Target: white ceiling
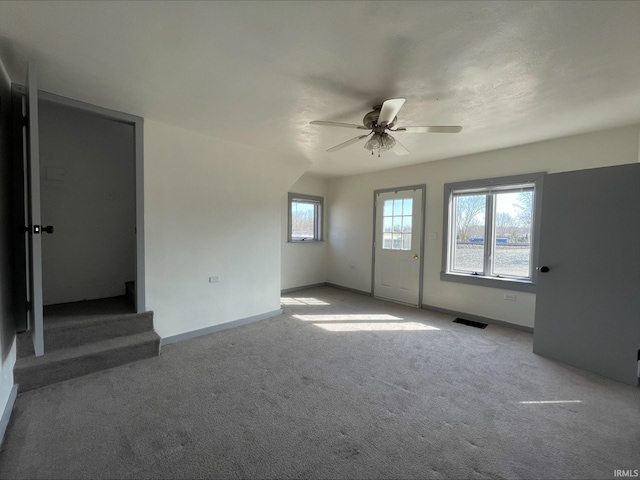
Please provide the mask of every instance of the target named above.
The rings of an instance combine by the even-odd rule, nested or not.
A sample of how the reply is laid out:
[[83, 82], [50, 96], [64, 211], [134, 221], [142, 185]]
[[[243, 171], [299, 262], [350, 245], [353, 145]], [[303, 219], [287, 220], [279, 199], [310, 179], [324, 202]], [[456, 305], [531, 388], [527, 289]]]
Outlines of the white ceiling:
[[[26, 58], [37, 60], [40, 89], [236, 142], [306, 158], [314, 162], [310, 172], [331, 177], [390, 168], [640, 122], [640, 1], [429, 2], [293, 2], [46, 2], [0, 2], [0, 49], [13, 81], [24, 81]], [[372, 106], [394, 96], [407, 98], [397, 125], [463, 125], [460, 134], [397, 134], [412, 154], [401, 157], [389, 152], [373, 157], [359, 143], [334, 154], [325, 150], [361, 133], [355, 130], [308, 125], [312, 119], [359, 123]]]

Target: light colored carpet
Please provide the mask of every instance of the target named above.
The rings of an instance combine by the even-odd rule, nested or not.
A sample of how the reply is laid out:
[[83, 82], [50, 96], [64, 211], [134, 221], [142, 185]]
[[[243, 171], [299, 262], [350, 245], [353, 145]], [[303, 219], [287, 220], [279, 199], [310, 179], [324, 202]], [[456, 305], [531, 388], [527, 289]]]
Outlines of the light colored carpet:
[[[452, 323], [452, 317], [404, 307], [329, 288], [319, 288], [286, 295], [283, 316], [165, 347], [161, 356], [20, 394], [0, 457], [0, 478], [613, 478], [617, 469], [640, 469], [640, 390], [533, 355], [531, 334], [492, 325], [483, 330]], [[522, 403], [555, 401], [571, 403]]]

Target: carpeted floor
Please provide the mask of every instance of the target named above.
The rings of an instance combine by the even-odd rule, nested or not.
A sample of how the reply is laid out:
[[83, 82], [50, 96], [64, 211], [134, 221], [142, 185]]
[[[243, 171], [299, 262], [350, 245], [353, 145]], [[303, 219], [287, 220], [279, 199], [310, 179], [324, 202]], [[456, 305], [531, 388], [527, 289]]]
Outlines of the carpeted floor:
[[285, 315], [162, 348], [162, 356], [20, 394], [0, 457], [0, 478], [581, 478], [614, 478], [615, 470], [640, 469], [640, 390], [533, 355], [531, 334], [491, 325], [484, 330], [452, 323], [453, 317], [391, 304], [326, 287], [289, 294], [283, 300]]

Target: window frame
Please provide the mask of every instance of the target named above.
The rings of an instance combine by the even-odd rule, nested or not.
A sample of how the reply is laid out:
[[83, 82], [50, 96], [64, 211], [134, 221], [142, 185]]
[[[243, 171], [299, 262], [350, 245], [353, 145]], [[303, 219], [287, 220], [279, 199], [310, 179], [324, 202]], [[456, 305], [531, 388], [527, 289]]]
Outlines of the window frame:
[[[288, 236], [287, 241], [290, 243], [315, 243], [323, 241], [323, 225], [324, 203], [324, 198], [319, 196], [289, 192], [288, 195]], [[296, 239], [292, 238], [292, 204], [294, 201], [298, 201], [302, 203], [310, 203], [314, 204], [314, 234], [313, 238]]]
[[[529, 292], [535, 292], [538, 272], [535, 268], [538, 262], [539, 238], [541, 211], [542, 186], [545, 172], [533, 173], [451, 183], [444, 184], [443, 219], [442, 264], [440, 276], [440, 280], [488, 287]], [[452, 244], [456, 237], [453, 205], [454, 193], [463, 190], [477, 190], [479, 194], [498, 193], [502, 190], [508, 191], [509, 187], [516, 188], [526, 184], [533, 184], [533, 203], [531, 237], [531, 254], [530, 259], [531, 279], [492, 276], [487, 268], [490, 263], [488, 256], [483, 257], [485, 274], [481, 275], [451, 270]], [[493, 215], [485, 215], [485, 244], [489, 243], [486, 239], [493, 239], [495, 231], [493, 224]], [[491, 206], [495, 197], [492, 196], [487, 205]]]

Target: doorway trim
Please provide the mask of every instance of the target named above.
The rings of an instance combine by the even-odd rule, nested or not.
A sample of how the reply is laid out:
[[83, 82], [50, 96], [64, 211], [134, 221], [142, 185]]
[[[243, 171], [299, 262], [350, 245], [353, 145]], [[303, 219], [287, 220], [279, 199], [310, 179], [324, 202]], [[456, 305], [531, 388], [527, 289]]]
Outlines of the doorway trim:
[[[136, 237], [136, 264], [135, 275], [136, 313], [146, 312], [145, 281], [144, 223], [144, 118], [94, 105], [44, 91], [38, 89], [38, 99], [47, 101], [93, 114], [106, 119], [133, 126], [135, 174], [135, 207], [136, 225], [135, 229]], [[25, 87], [21, 85], [16, 85], [18, 92], [26, 93]]]
[[413, 185], [393, 188], [378, 189], [373, 191], [373, 215], [372, 248], [371, 291], [371, 296], [375, 298], [375, 264], [376, 254], [375, 243], [377, 228], [377, 197], [380, 193], [421, 190], [421, 197], [422, 223], [420, 235], [420, 257], [419, 274], [418, 297], [418, 303], [417, 308], [421, 307], [423, 299], [424, 268], [425, 262], [424, 253], [425, 249], [426, 207], [426, 184]]

